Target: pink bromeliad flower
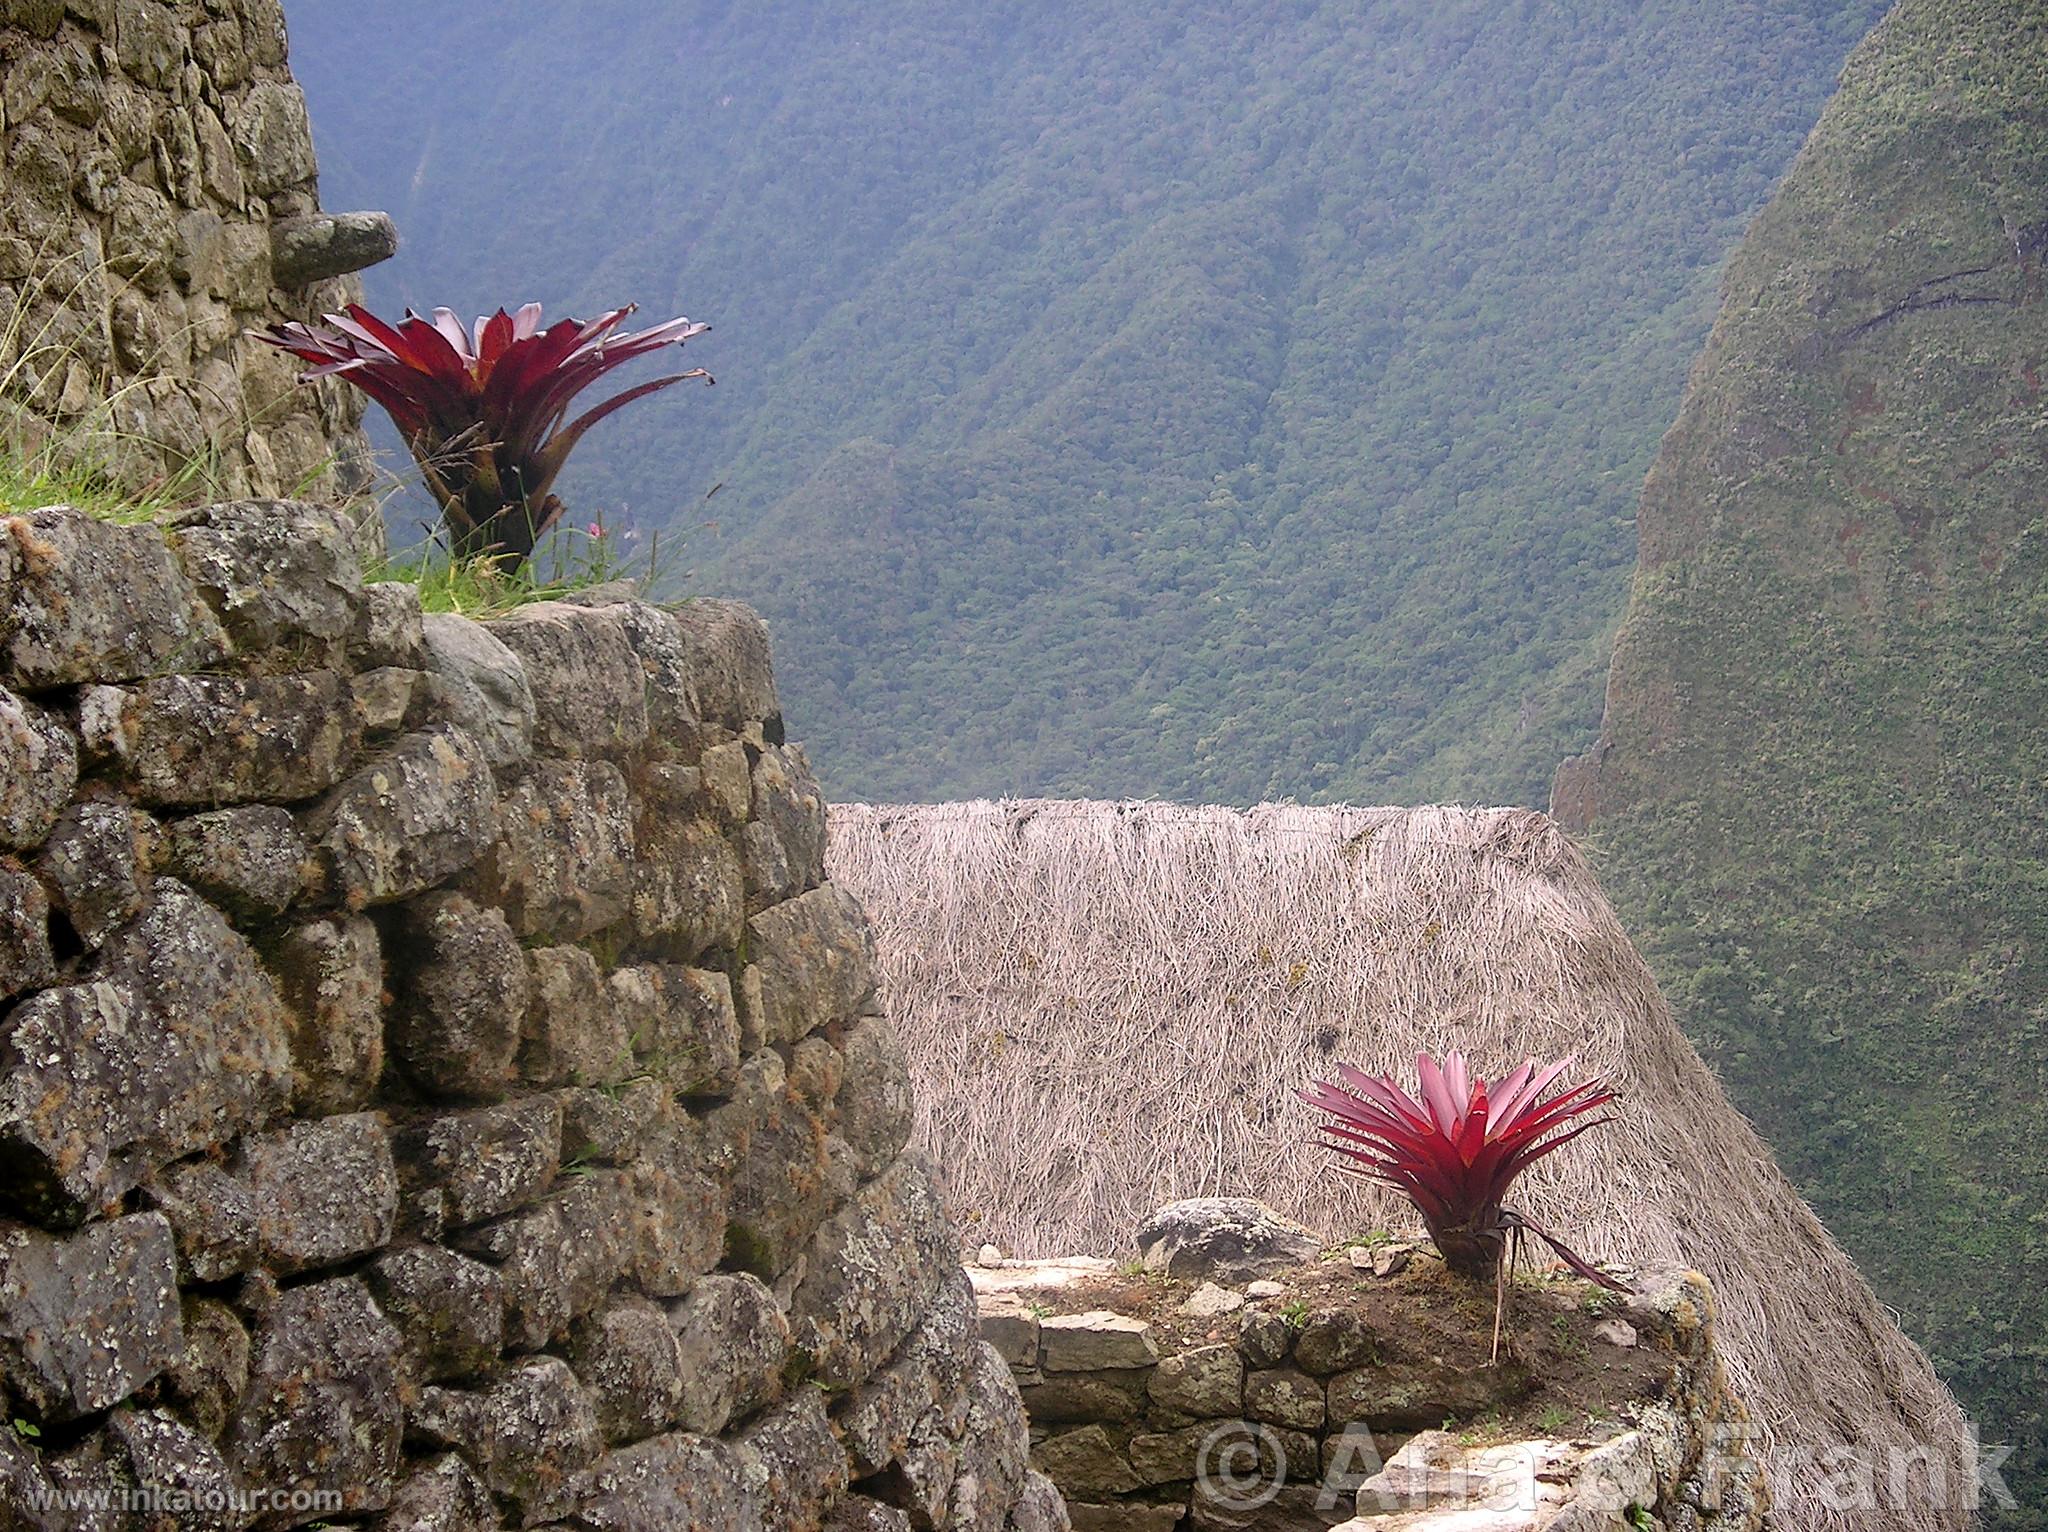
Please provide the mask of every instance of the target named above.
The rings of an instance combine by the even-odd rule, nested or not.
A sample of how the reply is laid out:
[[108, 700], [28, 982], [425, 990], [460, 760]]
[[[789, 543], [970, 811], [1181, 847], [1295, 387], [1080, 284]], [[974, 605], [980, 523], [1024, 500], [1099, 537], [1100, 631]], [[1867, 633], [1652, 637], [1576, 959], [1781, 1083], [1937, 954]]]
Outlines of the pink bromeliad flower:
[[390, 414], [447, 519], [459, 555], [493, 554], [516, 567], [564, 510], [551, 488], [569, 453], [589, 428], [625, 404], [687, 379], [713, 380], [702, 367], [654, 379], [627, 389], [565, 423], [568, 407], [577, 394], [623, 363], [706, 333], [710, 326], [681, 317], [634, 333], [617, 333], [632, 307], [613, 310], [588, 323], [566, 318], [542, 329], [540, 305], [528, 304], [511, 314], [502, 309], [467, 329], [444, 307], [426, 319], [409, 310], [395, 327], [356, 304], [318, 324], [291, 322], [255, 332], [260, 339], [314, 364], [301, 380], [337, 376], [363, 391]]

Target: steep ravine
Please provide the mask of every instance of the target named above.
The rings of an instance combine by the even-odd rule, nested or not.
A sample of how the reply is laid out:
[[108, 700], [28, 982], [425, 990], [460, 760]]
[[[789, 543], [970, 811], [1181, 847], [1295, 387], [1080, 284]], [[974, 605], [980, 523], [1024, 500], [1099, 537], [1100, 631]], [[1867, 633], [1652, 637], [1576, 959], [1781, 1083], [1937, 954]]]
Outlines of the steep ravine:
[[1854, 56], [1800, 159], [1729, 265], [1721, 315], [1642, 494], [1640, 563], [1614, 655], [1599, 745], [1558, 772], [1554, 812], [1588, 834], [1604, 879], [1686, 1026], [1830, 1224], [1996, 1440], [2019, 1445], [2008, 1472], [2042, 1517], [2047, 1300], [2040, 1287], [2048, 1149], [2037, 1115], [2048, 1081], [2048, 735], [2048, 560], [2044, 270], [2048, 234], [2048, 13], [2014, 0], [1905, 0]]

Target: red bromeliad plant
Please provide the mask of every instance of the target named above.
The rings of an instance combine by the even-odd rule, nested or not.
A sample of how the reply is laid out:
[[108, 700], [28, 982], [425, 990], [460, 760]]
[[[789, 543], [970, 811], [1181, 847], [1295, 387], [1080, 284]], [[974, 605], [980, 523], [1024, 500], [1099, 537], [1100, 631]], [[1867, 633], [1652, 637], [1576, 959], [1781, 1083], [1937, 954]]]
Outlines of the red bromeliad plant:
[[614, 333], [633, 308], [613, 310], [588, 323], [566, 318], [542, 330], [540, 304], [528, 304], [512, 315], [500, 310], [466, 331], [450, 310], [436, 309], [430, 321], [410, 311], [393, 327], [356, 304], [316, 325], [292, 322], [257, 332], [257, 338], [315, 364], [302, 381], [335, 375], [354, 385], [389, 412], [449, 523], [457, 555], [495, 554], [516, 568], [563, 511], [550, 488], [572, 448], [590, 427], [625, 404], [687, 379], [712, 380], [702, 367], [655, 379], [625, 390], [566, 423], [564, 418], [572, 398], [616, 367], [671, 344], [680, 345], [710, 328], [682, 317], [635, 333]]
[[1599, 1077], [1569, 1087], [1546, 1102], [1540, 1098], [1573, 1061], [1569, 1058], [1541, 1069], [1531, 1060], [1497, 1082], [1470, 1078], [1465, 1057], [1453, 1050], [1440, 1068], [1426, 1053], [1416, 1056], [1421, 1100], [1410, 1097], [1388, 1076], [1373, 1076], [1339, 1064], [1339, 1083], [1317, 1082], [1298, 1093], [1310, 1105], [1336, 1120], [1318, 1124], [1338, 1153], [1365, 1166], [1362, 1174], [1399, 1188], [1415, 1204], [1448, 1268], [1475, 1279], [1494, 1280], [1510, 1234], [1524, 1229], [1544, 1240], [1578, 1275], [1621, 1291], [1621, 1286], [1575, 1254], [1533, 1220], [1502, 1205], [1510, 1185], [1529, 1165], [1610, 1118], [1597, 1118], [1547, 1138], [1567, 1122], [1611, 1102], [1613, 1094]]

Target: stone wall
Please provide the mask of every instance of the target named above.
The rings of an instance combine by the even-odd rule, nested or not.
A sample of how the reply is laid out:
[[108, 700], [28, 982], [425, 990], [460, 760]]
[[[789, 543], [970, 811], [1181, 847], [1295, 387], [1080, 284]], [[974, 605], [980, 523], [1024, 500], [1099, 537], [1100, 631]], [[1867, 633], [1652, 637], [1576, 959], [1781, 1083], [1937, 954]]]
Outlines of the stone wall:
[[[659, 610], [614, 587], [485, 622], [422, 613], [413, 587], [363, 583], [340, 511], [253, 500], [202, 508], [165, 527], [113, 525], [55, 507], [0, 522], [0, 1422], [0, 1527], [283, 1527], [321, 1522], [419, 1532], [541, 1525], [626, 1532], [943, 1528], [1043, 1532], [1068, 1525], [1056, 1491], [1027, 1465], [1024, 1412], [1007, 1366], [976, 1334], [975, 1303], [928, 1165], [906, 1147], [911, 1105], [903, 1056], [872, 995], [868, 934], [857, 902], [821, 877], [824, 808], [801, 749], [784, 743], [765, 630], [746, 608], [712, 601]], [[161, 1518], [88, 1509], [148, 1503], [136, 1491], [227, 1509]]]
[[363, 476], [360, 397], [334, 382], [299, 390], [293, 360], [244, 338], [246, 327], [333, 308], [358, 295], [349, 273], [391, 254], [396, 239], [384, 214], [321, 215], [306, 105], [288, 70], [280, 0], [0, 0], [0, 164], [0, 390], [32, 437], [55, 422], [135, 484], [198, 456], [226, 494], [271, 495]]
[[1030, 1418], [1033, 1462], [1064, 1492], [1077, 1532], [1531, 1532], [1757, 1532], [1770, 1499], [1740, 1401], [1731, 1393], [1713, 1342], [1711, 1292], [1697, 1273], [1668, 1273], [1611, 1302], [1585, 1284], [1562, 1283], [1517, 1293], [1514, 1350], [1497, 1366], [1489, 1357], [1490, 1295], [1443, 1326], [1444, 1310], [1458, 1307], [1433, 1259], [1393, 1245], [1241, 1279], [1175, 1283], [1092, 1259], [984, 1264], [974, 1270], [982, 1334], [1012, 1367]]

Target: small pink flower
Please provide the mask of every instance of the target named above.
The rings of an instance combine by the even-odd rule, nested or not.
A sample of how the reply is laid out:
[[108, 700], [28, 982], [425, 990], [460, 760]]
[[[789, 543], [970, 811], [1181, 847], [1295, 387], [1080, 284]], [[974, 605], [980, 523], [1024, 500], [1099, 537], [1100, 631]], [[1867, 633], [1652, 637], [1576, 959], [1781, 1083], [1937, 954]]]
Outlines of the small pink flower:
[[605, 534], [601, 523], [594, 521], [588, 524], [587, 531], [589, 536], [594, 539], [601, 539]]

